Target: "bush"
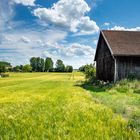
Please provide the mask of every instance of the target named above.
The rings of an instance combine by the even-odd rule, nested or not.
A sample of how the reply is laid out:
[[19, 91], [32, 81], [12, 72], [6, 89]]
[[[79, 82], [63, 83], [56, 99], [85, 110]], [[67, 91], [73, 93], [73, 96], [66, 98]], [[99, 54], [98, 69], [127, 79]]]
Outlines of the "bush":
[[86, 64], [85, 66], [81, 66], [79, 69], [79, 71], [84, 72], [85, 70], [85, 68]]
[[88, 82], [92, 83], [96, 81], [96, 69], [94, 64], [89, 64], [91, 65], [86, 65], [84, 69], [85, 71], [84, 70], [85, 76]]
[[7, 74], [1, 73], [0, 76], [3, 77], [9, 77], [9, 74]]
[[29, 64], [23, 66], [23, 72], [31, 72], [32, 70], [32, 69], [31, 65], [27, 65]]
[[129, 80], [133, 80], [138, 79], [137, 75], [134, 73], [130, 74], [127, 76], [128, 81]]

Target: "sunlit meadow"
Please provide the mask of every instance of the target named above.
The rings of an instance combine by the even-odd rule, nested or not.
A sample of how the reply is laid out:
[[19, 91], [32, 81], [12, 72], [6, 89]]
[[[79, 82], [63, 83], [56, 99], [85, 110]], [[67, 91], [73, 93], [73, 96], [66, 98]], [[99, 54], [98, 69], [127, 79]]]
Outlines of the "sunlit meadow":
[[[96, 92], [99, 90], [91, 90], [85, 89], [81, 86], [79, 81], [84, 81], [84, 74], [76, 72], [72, 74], [64, 73], [10, 73], [10, 77], [0, 79], [0, 139], [9, 140], [15, 139], [19, 140], [23, 139], [40, 140], [50, 139], [51, 140], [67, 139], [72, 140], [79, 139], [88, 140], [135, 140], [139, 139], [138, 132], [136, 128], [129, 125], [129, 109], [133, 110], [132, 107], [140, 107], [138, 100], [138, 98], [140, 102], [140, 95], [136, 93], [131, 94], [123, 93], [117, 86], [110, 90], [100, 92]], [[123, 116], [123, 111], [127, 112], [125, 117], [125, 112]], [[132, 102], [129, 99], [137, 100]], [[126, 103], [127, 108], [124, 109]]]

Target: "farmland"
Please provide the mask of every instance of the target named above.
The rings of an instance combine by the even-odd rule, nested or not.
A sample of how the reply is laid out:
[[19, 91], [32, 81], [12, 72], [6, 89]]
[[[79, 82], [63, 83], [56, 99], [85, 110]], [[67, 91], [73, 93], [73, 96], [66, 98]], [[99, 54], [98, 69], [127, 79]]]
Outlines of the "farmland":
[[139, 81], [134, 81], [128, 85], [123, 82], [113, 87], [109, 88], [102, 88], [90, 86], [82, 86], [80, 81], [84, 81], [84, 74], [76, 72], [72, 74], [68, 73], [10, 73], [10, 77], [0, 79], [0, 139], [26, 139], [40, 140], [49, 139], [53, 140], [60, 139], [78, 139], [107, 140], [111, 139], [118, 140], [122, 139], [125, 140], [132, 139], [136, 140], [140, 138], [138, 133], [140, 126], [139, 122], [140, 116], [140, 102], [139, 85]]

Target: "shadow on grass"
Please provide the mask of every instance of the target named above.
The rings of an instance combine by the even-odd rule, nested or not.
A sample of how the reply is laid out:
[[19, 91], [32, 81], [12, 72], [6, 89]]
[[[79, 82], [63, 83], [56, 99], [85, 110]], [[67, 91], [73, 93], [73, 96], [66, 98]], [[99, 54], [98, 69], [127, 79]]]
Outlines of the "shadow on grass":
[[90, 91], [95, 92], [105, 92], [106, 90], [110, 90], [112, 88], [113, 84], [108, 84], [104, 85], [100, 84], [101, 85], [96, 85], [85, 82], [77, 81], [78, 82], [74, 85], [77, 86], [78, 86]]

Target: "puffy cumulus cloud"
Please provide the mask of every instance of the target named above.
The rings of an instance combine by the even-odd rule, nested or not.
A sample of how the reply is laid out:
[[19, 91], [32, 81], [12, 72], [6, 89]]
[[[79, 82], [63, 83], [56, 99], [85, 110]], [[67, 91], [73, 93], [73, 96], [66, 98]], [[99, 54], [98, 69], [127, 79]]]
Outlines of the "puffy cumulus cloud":
[[92, 56], [93, 57], [95, 53], [95, 48], [94, 50], [91, 46], [75, 43], [71, 44], [67, 49], [66, 47], [66, 55], [71, 56], [77, 56], [75, 57], [80, 56], [84, 56], [82, 55], [88, 56]]
[[91, 63], [93, 62], [95, 53], [95, 49], [90, 46], [82, 44], [77, 43], [73, 43], [71, 44], [64, 44], [66, 45], [61, 44], [57, 44], [49, 46], [49, 44], [46, 44], [46, 50], [44, 52], [44, 56], [48, 56], [53, 58], [54, 61], [58, 60], [56, 59], [60, 59], [64, 60], [65, 64], [74, 66], [74, 68], [78, 68], [82, 65], [86, 64]]
[[99, 28], [96, 23], [96, 22], [92, 20], [87, 16], [84, 15], [91, 10], [87, 3], [83, 0], [59, 0], [58, 2], [54, 4], [51, 8], [38, 8], [33, 11], [34, 15], [38, 17], [44, 24], [49, 25], [47, 24], [52, 25], [60, 27], [65, 28], [70, 31], [74, 33], [77, 33], [78, 35], [93, 34], [97, 32], [98, 32]]
[[[72, 43], [70, 44], [66, 42], [64, 43], [60, 41], [64, 40], [67, 36], [67, 33], [63, 31], [58, 30], [54, 29], [56, 30], [37, 31], [33, 30], [20, 30], [12, 32], [4, 33], [0, 36], [0, 59], [3, 60], [10, 62], [14, 65], [20, 64], [29, 63], [29, 60], [32, 56], [49, 57], [53, 58], [54, 62], [58, 59], [60, 59], [64, 60], [65, 64], [68, 65], [72, 65], [76, 68], [80, 67], [82, 65], [93, 62], [95, 51], [95, 49], [90, 46], [82, 44], [83, 43]], [[47, 35], [43, 35], [45, 34], [49, 34], [49, 36]]]
[[34, 6], [35, 4], [35, 0], [12, 0], [13, 2], [17, 4], [21, 4], [27, 6]]
[[118, 30], [131, 31], [140, 31], [140, 27], [130, 28], [126, 28], [122, 26], [115, 26], [110, 29], [112, 30]]

